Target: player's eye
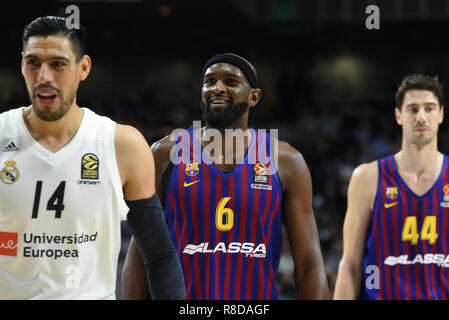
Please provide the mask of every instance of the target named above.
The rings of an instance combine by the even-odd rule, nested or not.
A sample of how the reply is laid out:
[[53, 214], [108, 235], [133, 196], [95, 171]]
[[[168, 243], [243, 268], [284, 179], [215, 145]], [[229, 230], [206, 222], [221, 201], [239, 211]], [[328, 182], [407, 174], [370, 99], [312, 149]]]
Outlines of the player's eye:
[[225, 81], [227, 85], [234, 86], [238, 84], [238, 83], [235, 79], [229, 78], [230, 79], [226, 79], [226, 81]]
[[215, 83], [217, 81], [213, 78], [208, 78], [204, 80], [204, 84], [209, 85], [211, 85]]
[[66, 66], [67, 65], [63, 62], [59, 61], [55, 61], [50, 64], [55, 68], [61, 68]]
[[28, 61], [26, 62], [28, 66], [33, 67], [37, 67], [41, 64], [40, 63], [38, 60], [32, 59], [28, 59], [30, 60], [26, 60]]

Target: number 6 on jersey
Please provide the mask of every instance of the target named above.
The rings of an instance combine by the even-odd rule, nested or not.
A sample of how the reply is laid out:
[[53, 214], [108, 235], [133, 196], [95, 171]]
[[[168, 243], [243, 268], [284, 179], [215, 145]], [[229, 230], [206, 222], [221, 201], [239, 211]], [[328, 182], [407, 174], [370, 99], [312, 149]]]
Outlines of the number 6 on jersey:
[[223, 231], [229, 231], [233, 226], [234, 217], [234, 213], [232, 209], [228, 208], [225, 208], [226, 204], [228, 203], [231, 198], [232, 197], [223, 197], [218, 204], [216, 210], [216, 226], [218, 230]]

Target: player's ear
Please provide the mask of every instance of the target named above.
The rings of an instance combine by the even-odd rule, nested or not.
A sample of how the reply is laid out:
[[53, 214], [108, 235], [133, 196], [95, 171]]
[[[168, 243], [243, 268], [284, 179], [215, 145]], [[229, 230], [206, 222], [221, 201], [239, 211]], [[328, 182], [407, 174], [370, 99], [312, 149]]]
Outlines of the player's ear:
[[256, 89], [251, 89], [248, 98], [248, 103], [249, 107], [252, 107], [256, 105], [259, 101], [261, 97], [262, 93], [260, 88], [254, 88]]
[[80, 81], [82, 81], [86, 79], [90, 72], [92, 63], [90, 58], [88, 55], [84, 55], [80, 61], [79, 63], [80, 73]]
[[443, 121], [444, 117], [444, 108], [443, 104], [440, 108], [440, 116], [439, 123], [440, 125]]
[[25, 64], [24, 57], [24, 52], [22, 52], [21, 55], [21, 72], [23, 76], [24, 74], [24, 62]]
[[397, 125], [402, 125], [402, 116], [401, 111], [397, 108], [395, 108], [395, 114], [396, 122], [399, 124]]

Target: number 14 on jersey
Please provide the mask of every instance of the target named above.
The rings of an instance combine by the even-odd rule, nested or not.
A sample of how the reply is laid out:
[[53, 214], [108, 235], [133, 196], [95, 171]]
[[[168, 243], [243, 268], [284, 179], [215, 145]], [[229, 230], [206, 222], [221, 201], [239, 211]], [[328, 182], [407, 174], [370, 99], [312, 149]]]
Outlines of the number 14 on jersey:
[[[64, 203], [63, 205], [66, 181], [61, 181], [56, 189], [48, 200], [46, 209], [50, 211], [55, 211], [55, 218], [57, 219], [61, 218], [62, 212], [64, 209]], [[35, 191], [34, 201], [32, 213], [32, 219], [38, 218], [38, 214], [41, 195], [42, 191], [43, 181], [37, 181]]]

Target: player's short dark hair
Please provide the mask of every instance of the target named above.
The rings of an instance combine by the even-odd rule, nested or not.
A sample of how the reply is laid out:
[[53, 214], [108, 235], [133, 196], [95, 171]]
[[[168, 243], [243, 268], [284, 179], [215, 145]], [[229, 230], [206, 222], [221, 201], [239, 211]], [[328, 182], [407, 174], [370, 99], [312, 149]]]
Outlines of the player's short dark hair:
[[84, 55], [86, 51], [87, 29], [80, 25], [80, 29], [68, 29], [66, 23], [66, 17], [47, 16], [45, 17], [39, 17], [27, 25], [24, 29], [22, 37], [23, 48], [24, 50], [29, 38], [35, 36], [41, 36], [45, 37], [52, 36], [59, 36], [66, 37], [70, 40], [73, 52], [75, 53], [76, 61], [79, 62]]
[[410, 90], [425, 90], [430, 91], [437, 97], [440, 107], [444, 105], [443, 89], [443, 85], [439, 81], [437, 76], [433, 77], [420, 74], [414, 74], [404, 77], [397, 91], [395, 96], [396, 102], [396, 108], [401, 109], [405, 93]]

